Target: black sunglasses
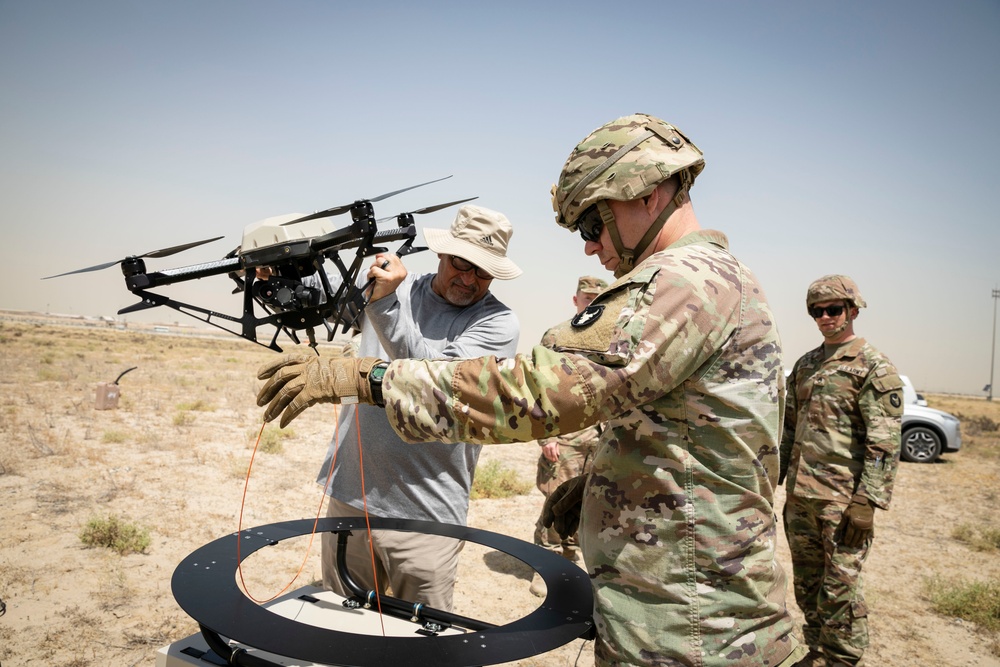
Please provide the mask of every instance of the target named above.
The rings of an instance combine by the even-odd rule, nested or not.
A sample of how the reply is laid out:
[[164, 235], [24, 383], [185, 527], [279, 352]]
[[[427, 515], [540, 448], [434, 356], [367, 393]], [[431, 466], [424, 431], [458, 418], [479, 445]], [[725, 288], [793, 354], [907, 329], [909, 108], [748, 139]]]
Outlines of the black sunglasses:
[[809, 314], [814, 319], [819, 319], [825, 314], [831, 317], [839, 317], [844, 311], [845, 307], [842, 305], [832, 305], [830, 306], [822, 307], [814, 306], [809, 308]]
[[463, 273], [471, 271], [474, 271], [476, 277], [483, 280], [493, 280], [494, 276], [463, 258], [452, 255], [450, 258], [450, 262], [453, 268]]
[[598, 209], [596, 203], [585, 210], [580, 216], [577, 221], [578, 229], [584, 241], [598, 242], [604, 225], [603, 219]]

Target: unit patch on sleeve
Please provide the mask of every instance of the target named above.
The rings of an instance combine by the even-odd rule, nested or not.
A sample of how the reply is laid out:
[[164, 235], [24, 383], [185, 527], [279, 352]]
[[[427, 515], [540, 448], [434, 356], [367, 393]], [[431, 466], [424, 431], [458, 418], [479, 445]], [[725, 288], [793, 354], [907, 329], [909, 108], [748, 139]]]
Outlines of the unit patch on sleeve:
[[575, 328], [583, 328], [589, 326], [600, 318], [605, 309], [605, 304], [593, 304], [588, 306], [571, 320], [571, 326]]

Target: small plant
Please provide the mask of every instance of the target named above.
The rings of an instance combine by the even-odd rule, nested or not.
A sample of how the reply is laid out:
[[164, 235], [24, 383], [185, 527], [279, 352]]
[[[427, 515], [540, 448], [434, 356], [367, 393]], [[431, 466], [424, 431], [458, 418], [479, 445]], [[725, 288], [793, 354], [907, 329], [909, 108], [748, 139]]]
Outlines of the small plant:
[[472, 500], [488, 498], [505, 498], [517, 495], [523, 495], [529, 492], [532, 487], [531, 484], [519, 479], [515, 471], [505, 466], [498, 460], [492, 460], [477, 468], [470, 496]]
[[111, 549], [121, 555], [126, 555], [132, 553], [146, 553], [151, 541], [148, 529], [136, 524], [124, 521], [112, 515], [105, 517], [98, 517], [90, 519], [80, 535], [81, 542], [90, 547], [103, 547]]
[[116, 430], [110, 430], [104, 432], [101, 437], [102, 442], [107, 443], [113, 443], [118, 444], [126, 442], [127, 436], [124, 432]]
[[[295, 434], [289, 429], [282, 429], [267, 425], [261, 434], [258, 447], [258, 451], [262, 453], [273, 454], [280, 454], [283, 450], [283, 439], [292, 438]], [[258, 431], [252, 431], [248, 433], [248, 440], [252, 445], [256, 440]]]
[[187, 411], [176, 412], [172, 420], [173, 426], [180, 427], [188, 426], [194, 423], [195, 419], [194, 415]]
[[201, 399], [198, 399], [194, 401], [184, 402], [177, 405], [177, 410], [183, 411], [210, 412], [216, 410], [212, 404]]
[[992, 632], [1000, 630], [1000, 577], [984, 582], [968, 581], [964, 579], [945, 579], [939, 576], [925, 580], [925, 590], [935, 612], [943, 615], [960, 618], [974, 623], [983, 629]]
[[952, 531], [952, 538], [967, 545], [971, 548], [977, 551], [985, 551], [1000, 550], [1000, 529], [989, 527], [989, 526], [977, 528], [969, 524], [962, 523], [956, 526]]

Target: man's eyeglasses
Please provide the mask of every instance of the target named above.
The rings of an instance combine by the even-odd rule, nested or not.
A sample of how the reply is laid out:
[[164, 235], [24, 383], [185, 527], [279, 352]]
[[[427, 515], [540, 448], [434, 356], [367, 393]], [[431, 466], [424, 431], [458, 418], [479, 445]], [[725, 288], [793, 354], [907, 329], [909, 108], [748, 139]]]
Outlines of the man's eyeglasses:
[[829, 306], [823, 307], [814, 306], [809, 308], [809, 314], [814, 320], [823, 317], [824, 313], [832, 318], [839, 317], [844, 311], [845, 307], [842, 305], [833, 305]]
[[584, 241], [596, 242], [599, 240], [604, 224], [601, 214], [596, 203], [585, 210], [580, 216], [577, 221], [578, 229]]
[[483, 280], [493, 280], [495, 277], [484, 270], [460, 257], [452, 255], [450, 259], [451, 266], [458, 271], [463, 273], [471, 271], [474, 271], [476, 277]]

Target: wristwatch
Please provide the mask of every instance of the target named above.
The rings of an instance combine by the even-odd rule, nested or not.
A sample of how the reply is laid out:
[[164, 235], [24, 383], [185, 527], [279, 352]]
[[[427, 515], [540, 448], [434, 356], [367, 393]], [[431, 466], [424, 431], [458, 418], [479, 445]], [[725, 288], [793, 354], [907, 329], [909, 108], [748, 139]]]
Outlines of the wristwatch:
[[384, 376], [388, 366], [387, 362], [381, 362], [373, 367], [369, 372], [368, 377], [369, 385], [373, 402], [380, 407], [384, 407], [384, 403], [382, 391], [382, 385]]

